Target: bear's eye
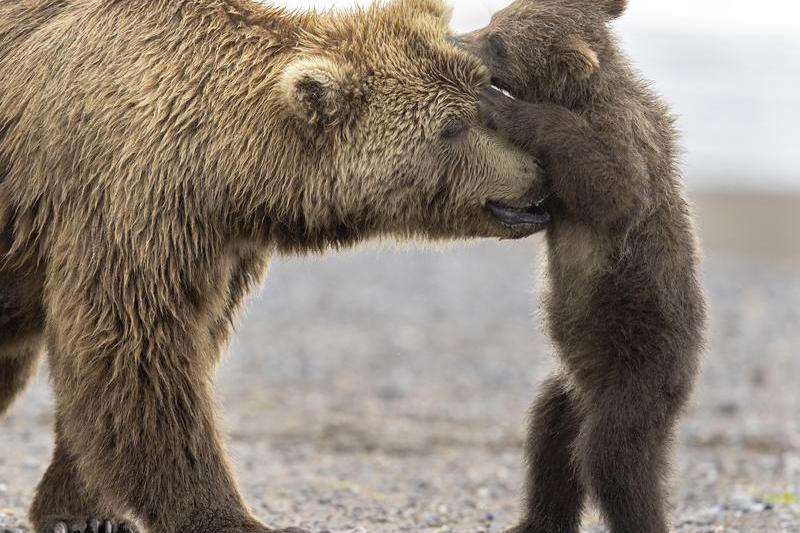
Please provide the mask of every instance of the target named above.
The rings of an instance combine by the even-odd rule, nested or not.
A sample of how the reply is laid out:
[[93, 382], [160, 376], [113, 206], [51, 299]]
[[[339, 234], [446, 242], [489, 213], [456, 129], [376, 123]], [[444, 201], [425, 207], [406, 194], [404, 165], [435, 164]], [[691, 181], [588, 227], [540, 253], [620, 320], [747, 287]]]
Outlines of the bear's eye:
[[453, 139], [461, 135], [466, 132], [468, 128], [464, 120], [460, 119], [451, 119], [447, 124], [441, 133], [441, 137], [445, 139]]

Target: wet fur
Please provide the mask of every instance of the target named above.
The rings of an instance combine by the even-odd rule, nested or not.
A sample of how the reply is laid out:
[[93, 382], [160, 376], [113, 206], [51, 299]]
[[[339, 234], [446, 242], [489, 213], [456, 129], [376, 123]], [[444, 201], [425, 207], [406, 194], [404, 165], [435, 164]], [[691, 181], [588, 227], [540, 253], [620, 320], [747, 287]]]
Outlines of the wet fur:
[[631, 68], [617, 48], [606, 24], [625, 9], [623, 0], [520, 0], [496, 15], [488, 27], [458, 39], [487, 63], [496, 82], [528, 102], [513, 101], [496, 93], [486, 98], [486, 119], [515, 142], [540, 158], [549, 174], [555, 195], [547, 204], [554, 220], [548, 231], [547, 287], [544, 298], [548, 326], [560, 359], [560, 370], [543, 385], [533, 408], [526, 453], [528, 471], [523, 518], [513, 533], [578, 533], [587, 496], [595, 499], [612, 533], [668, 533], [666, 482], [669, 450], [675, 423], [692, 389], [704, 335], [705, 304], [698, 278], [699, 259], [691, 211], [683, 192], [677, 161], [676, 135], [670, 111]]
[[[540, 183], [532, 157], [477, 124], [478, 99], [489, 78], [478, 60], [446, 43], [445, 7], [436, 0], [399, 0], [389, 5], [351, 12], [294, 14], [241, 0], [73, 0], [0, 1], [0, 389], [0, 415], [22, 389], [46, 345], [56, 398], [56, 444], [53, 460], [37, 490], [30, 517], [38, 532], [80, 522], [89, 531], [93, 520], [135, 518], [151, 532], [239, 533], [272, 531], [250, 515], [234, 481], [217, 424], [211, 377], [244, 297], [262, 280], [271, 254], [319, 252], [379, 236], [436, 238], [519, 237], [489, 217], [483, 207], [486, 199], [516, 200]], [[455, 112], [475, 126], [458, 140], [444, 141], [439, 134]]]

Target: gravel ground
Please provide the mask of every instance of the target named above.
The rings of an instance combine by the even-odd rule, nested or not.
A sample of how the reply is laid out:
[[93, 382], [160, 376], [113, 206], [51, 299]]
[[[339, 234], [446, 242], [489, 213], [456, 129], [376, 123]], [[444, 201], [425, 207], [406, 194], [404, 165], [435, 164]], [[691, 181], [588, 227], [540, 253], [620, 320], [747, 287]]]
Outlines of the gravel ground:
[[[230, 448], [242, 487], [255, 512], [269, 523], [335, 532], [497, 532], [514, 522], [518, 507], [523, 420], [538, 383], [554, 365], [536, 313], [535, 295], [541, 237], [517, 243], [483, 243], [438, 251], [368, 248], [314, 260], [281, 260], [274, 263], [263, 294], [252, 301], [238, 337], [220, 370], [218, 383]], [[699, 203], [708, 256], [704, 276], [712, 310], [712, 339], [695, 399], [683, 422], [676, 444], [672, 497], [674, 530], [682, 532], [800, 532], [800, 293], [800, 240], [792, 230], [764, 239], [747, 222], [741, 247], [728, 235], [744, 223], [734, 200], [717, 198]], [[25, 510], [51, 451], [52, 401], [44, 370], [0, 426], [0, 530], [25, 531]], [[759, 203], [768, 220], [797, 221], [798, 199]], [[603, 532], [596, 512], [588, 512], [586, 532]]]

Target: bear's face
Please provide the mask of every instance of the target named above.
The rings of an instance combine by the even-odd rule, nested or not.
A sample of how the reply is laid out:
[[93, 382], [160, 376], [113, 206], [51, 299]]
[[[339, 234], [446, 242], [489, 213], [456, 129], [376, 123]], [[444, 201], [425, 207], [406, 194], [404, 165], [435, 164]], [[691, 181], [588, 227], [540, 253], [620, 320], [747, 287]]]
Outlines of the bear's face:
[[518, 0], [495, 14], [487, 27], [452, 39], [458, 44], [481, 59], [491, 72], [492, 84], [518, 98], [532, 102], [542, 101], [563, 102], [568, 94], [580, 94], [597, 75], [604, 60], [611, 51], [608, 22], [623, 14], [628, 0]]
[[439, 0], [400, 0], [386, 6], [343, 16], [312, 43], [284, 68], [278, 85], [297, 137], [320, 169], [318, 184], [320, 209], [312, 218], [333, 217], [332, 223], [352, 225], [360, 234], [372, 233], [447, 238], [473, 236], [523, 237], [545, 228], [548, 219], [531, 207], [545, 195], [540, 167], [529, 155], [509, 145], [481, 124], [478, 107], [482, 92], [489, 87], [489, 75], [478, 59], [448, 42], [447, 16]]

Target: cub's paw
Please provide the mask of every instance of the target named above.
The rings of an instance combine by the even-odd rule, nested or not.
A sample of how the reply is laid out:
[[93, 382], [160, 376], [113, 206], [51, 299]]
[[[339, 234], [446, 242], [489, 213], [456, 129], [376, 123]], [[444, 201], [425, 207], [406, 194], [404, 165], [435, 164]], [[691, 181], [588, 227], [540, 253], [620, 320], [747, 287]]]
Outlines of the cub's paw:
[[41, 529], [41, 533], [138, 533], [138, 529], [132, 525], [128, 523], [105, 519], [91, 519], [87, 520], [55, 520]]

